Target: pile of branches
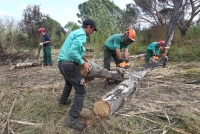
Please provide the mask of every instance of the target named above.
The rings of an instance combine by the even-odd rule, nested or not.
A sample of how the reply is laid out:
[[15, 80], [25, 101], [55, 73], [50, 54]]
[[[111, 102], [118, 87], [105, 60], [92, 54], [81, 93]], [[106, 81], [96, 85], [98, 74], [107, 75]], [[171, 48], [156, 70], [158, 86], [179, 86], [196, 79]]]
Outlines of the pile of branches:
[[5, 53], [0, 53], [0, 66], [3, 66], [15, 64], [19, 63], [19, 61], [23, 61], [27, 59], [28, 56], [30, 59], [36, 59], [36, 57], [30, 52], [25, 52], [21, 53], [23, 52], [8, 53], [4, 52]]

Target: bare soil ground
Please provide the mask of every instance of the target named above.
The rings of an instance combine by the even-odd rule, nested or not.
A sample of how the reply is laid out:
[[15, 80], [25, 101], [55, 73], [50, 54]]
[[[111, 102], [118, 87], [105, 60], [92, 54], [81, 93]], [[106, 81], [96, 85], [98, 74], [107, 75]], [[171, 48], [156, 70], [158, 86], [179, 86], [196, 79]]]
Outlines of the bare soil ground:
[[[195, 62], [187, 63], [176, 63], [168, 62], [166, 66], [153, 69], [140, 81], [137, 87], [136, 92], [131, 94], [127, 100], [123, 102], [123, 104], [111, 117], [104, 119], [98, 119], [93, 113], [92, 108], [95, 101], [100, 97], [115, 87], [119, 82], [112, 81], [112, 84], [108, 86], [103, 86], [103, 79], [98, 78], [87, 84], [87, 94], [85, 98], [84, 105], [80, 118], [81, 120], [85, 121], [88, 126], [84, 131], [79, 132], [64, 126], [65, 119], [67, 118], [71, 105], [58, 108], [57, 101], [62, 92], [64, 84], [64, 80], [57, 67], [56, 58], [58, 53], [54, 53], [53, 58], [54, 62], [53, 66], [44, 67], [40, 66], [23, 68], [15, 68], [11, 71], [9, 70], [9, 66], [0, 66], [0, 133], [21, 134], [83, 134], [87, 133], [94, 134], [172, 134], [185, 134], [189, 133], [194, 134], [200, 134], [200, 63]], [[132, 66], [128, 71], [131, 71], [139, 67], [142, 61], [138, 59], [136, 60], [130, 61]], [[74, 91], [71, 92], [70, 99], [73, 100], [74, 96]], [[103, 63], [97, 59], [90, 59], [101, 64]], [[195, 82], [191, 84], [187, 84], [187, 83]]]

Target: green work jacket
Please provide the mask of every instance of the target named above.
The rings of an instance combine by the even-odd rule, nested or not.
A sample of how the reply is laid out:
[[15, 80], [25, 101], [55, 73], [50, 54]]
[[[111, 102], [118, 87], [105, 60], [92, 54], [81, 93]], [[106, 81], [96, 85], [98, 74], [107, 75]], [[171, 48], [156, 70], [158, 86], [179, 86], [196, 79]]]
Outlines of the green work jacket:
[[128, 47], [129, 44], [124, 44], [123, 42], [124, 38], [124, 34], [115, 34], [113, 35], [106, 40], [105, 45], [111, 50], [115, 51], [117, 47], [119, 49], [125, 48], [129, 48]]
[[85, 52], [85, 48], [84, 46], [86, 42], [86, 34], [84, 29], [82, 28], [78, 28], [80, 29], [75, 30], [69, 34], [64, 42], [64, 43], [61, 48], [60, 52], [57, 59], [58, 62], [63, 61], [75, 62], [76, 63], [82, 65], [84, 63], [84, 59], [83, 61], [82, 56], [83, 56]]
[[157, 44], [159, 43], [157, 42], [152, 42], [148, 47], [147, 49], [152, 52], [155, 53], [157, 54], [155, 55], [159, 55], [160, 53], [160, 48]]

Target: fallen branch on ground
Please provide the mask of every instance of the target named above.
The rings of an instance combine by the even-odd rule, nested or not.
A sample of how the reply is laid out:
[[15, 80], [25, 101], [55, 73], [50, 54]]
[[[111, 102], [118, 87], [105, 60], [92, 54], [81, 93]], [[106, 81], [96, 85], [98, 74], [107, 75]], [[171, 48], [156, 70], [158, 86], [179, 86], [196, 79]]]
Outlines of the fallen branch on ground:
[[38, 127], [42, 126], [42, 123], [34, 123], [26, 121], [20, 121], [14, 120], [10, 120], [10, 122], [21, 124], [25, 125], [29, 125]]

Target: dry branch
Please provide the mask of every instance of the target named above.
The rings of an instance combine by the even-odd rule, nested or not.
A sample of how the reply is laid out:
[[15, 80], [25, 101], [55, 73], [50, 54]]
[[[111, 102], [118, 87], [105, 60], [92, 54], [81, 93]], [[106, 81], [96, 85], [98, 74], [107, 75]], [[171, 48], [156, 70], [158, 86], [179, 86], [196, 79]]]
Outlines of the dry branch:
[[40, 53], [42, 46], [39, 45], [38, 48], [38, 53], [36, 59], [37, 61], [39, 59], [40, 55]]
[[26, 121], [20, 121], [14, 120], [10, 120], [10, 122], [21, 124], [25, 125], [29, 125], [39, 127], [43, 125], [40, 123], [34, 123]]
[[8, 131], [9, 133], [10, 123], [10, 118], [12, 111], [14, 107], [15, 101], [16, 103], [16, 97], [13, 102], [7, 117], [8, 117], [6, 120], [5, 124], [3, 126], [2, 130], [2, 134], [3, 134], [6, 128], [7, 125]]

